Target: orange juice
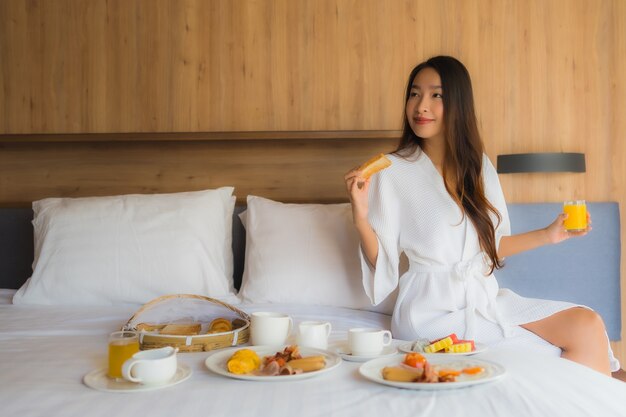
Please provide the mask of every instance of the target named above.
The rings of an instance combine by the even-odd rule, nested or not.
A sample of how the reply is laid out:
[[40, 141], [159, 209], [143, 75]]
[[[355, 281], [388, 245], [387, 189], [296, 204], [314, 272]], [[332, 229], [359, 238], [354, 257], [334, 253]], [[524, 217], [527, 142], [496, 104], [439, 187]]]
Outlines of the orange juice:
[[575, 201], [568, 201], [564, 203], [563, 209], [564, 213], [568, 214], [568, 217], [565, 219], [564, 224], [565, 229], [569, 231], [584, 231], [587, 227], [587, 214], [586, 205], [584, 200], [579, 200]]
[[[122, 378], [122, 374], [121, 371], [123, 363], [139, 351], [139, 342], [136, 333], [132, 332], [114, 332], [110, 337], [108, 349], [108, 361], [109, 365], [108, 376], [112, 378]], [[122, 333], [125, 333], [125, 336], [117, 335]]]

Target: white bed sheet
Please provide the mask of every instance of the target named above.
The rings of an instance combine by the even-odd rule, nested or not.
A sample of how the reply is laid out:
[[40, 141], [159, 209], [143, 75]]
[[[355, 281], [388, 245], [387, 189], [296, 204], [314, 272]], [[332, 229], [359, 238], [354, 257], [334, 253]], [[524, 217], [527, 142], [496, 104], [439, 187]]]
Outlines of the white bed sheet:
[[[173, 415], [290, 417], [297, 416], [362, 416], [385, 415], [396, 417], [435, 416], [626, 416], [626, 384], [599, 374], [575, 363], [549, 355], [533, 354], [510, 348], [491, 349], [477, 356], [502, 364], [507, 370], [506, 376], [497, 382], [462, 389], [438, 391], [412, 391], [379, 385], [362, 378], [358, 372], [359, 363], [343, 362], [336, 370], [313, 378], [290, 382], [261, 382], [236, 380], [214, 374], [205, 368], [204, 361], [211, 353], [187, 353], [179, 355], [179, 360], [189, 365], [194, 372], [190, 379], [178, 385], [151, 392], [131, 393], [106, 393], [93, 390], [82, 384], [82, 377], [93, 369], [106, 366], [106, 335], [123, 325], [137, 308], [11, 306], [12, 290], [0, 290], [0, 416], [133, 416], [168, 417]], [[266, 310], [286, 312], [297, 321], [313, 319], [329, 320], [333, 324], [332, 342], [344, 340], [349, 327], [375, 326], [389, 328], [390, 317], [378, 313], [327, 307], [244, 304], [237, 306], [247, 312]]]

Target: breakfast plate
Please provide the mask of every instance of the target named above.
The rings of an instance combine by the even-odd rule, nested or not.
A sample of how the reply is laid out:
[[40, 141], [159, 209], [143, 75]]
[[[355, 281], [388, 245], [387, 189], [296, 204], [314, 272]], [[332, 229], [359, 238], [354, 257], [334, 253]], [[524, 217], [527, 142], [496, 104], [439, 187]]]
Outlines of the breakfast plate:
[[424, 355], [449, 356], [468, 356], [476, 354], [481, 353], [487, 350], [487, 346], [481, 343], [475, 343], [475, 350], [468, 352], [461, 352], [457, 353], [451, 352], [442, 352], [426, 353], [422, 351], [416, 351], [412, 350], [413, 342], [412, 342], [402, 344], [398, 347], [401, 352], [410, 353], [416, 352]]
[[[227, 362], [234, 353], [243, 348], [233, 348], [217, 352], [208, 357], [205, 362], [206, 367], [214, 373], [224, 376], [237, 379], [256, 381], [287, 381], [303, 379], [319, 376], [332, 370], [339, 366], [342, 361], [338, 354], [326, 350], [304, 347], [299, 347], [300, 353], [304, 357], [323, 355], [326, 361], [326, 366], [318, 371], [306, 372], [298, 374], [288, 375], [268, 376], [248, 374], [235, 374], [228, 371], [227, 366]], [[260, 358], [273, 355], [284, 350], [284, 346], [252, 346], [244, 348], [254, 350]]]
[[382, 375], [383, 368], [387, 366], [395, 366], [399, 365], [403, 362], [405, 355], [394, 355], [396, 356], [376, 359], [367, 362], [360, 366], [359, 371], [362, 376], [374, 382], [385, 385], [401, 388], [417, 390], [441, 390], [461, 388], [496, 381], [506, 374], [505, 368], [501, 365], [493, 362], [471, 358], [447, 357], [443, 355], [429, 357], [428, 361], [434, 366], [440, 366], [449, 369], [461, 370], [466, 368], [479, 367], [484, 368], [484, 371], [476, 375], [460, 374], [455, 382], [425, 383], [427, 382], [400, 382], [385, 380]]
[[354, 362], [365, 362], [374, 359], [394, 355], [399, 352], [396, 347], [390, 346], [384, 347], [381, 353], [377, 355], [354, 355], [350, 353], [349, 346], [345, 343], [337, 346], [334, 350], [340, 355], [343, 360]]
[[179, 362], [175, 374], [169, 382], [162, 384], [146, 385], [128, 381], [121, 378], [114, 379], [107, 376], [108, 368], [102, 368], [94, 370], [85, 375], [83, 379], [84, 384], [91, 388], [101, 391], [110, 392], [122, 392], [126, 393], [133, 392], [142, 392], [160, 389], [172, 386], [182, 382], [189, 378], [192, 373], [191, 368], [187, 365]]

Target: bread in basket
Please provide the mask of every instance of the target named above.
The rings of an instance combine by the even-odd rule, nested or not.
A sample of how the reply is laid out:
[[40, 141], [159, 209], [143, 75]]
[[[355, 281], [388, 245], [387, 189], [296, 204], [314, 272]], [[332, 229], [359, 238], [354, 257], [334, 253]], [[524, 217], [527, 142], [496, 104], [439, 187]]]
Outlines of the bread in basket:
[[144, 350], [167, 346], [178, 347], [180, 352], [191, 352], [206, 351], [243, 344], [248, 341], [250, 321], [248, 314], [224, 302], [204, 296], [188, 294], [175, 294], [159, 297], [143, 305], [128, 321], [124, 326], [123, 330], [133, 330], [139, 332], [140, 348]]

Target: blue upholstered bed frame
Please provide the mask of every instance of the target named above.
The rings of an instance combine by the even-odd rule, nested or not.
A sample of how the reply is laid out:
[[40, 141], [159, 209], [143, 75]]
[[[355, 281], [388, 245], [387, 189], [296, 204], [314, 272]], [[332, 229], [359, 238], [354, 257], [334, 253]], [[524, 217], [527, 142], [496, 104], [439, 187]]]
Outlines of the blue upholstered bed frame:
[[[620, 221], [618, 204], [613, 202], [589, 203], [588, 207], [593, 219], [593, 231], [583, 238], [571, 239], [558, 245], [547, 246], [508, 258], [503, 269], [495, 272], [501, 287], [511, 288], [523, 296], [570, 301], [590, 306], [603, 317], [611, 340], [621, 340], [620, 267]], [[32, 210], [27, 208], [0, 208], [0, 288], [18, 288], [32, 273], [33, 250]], [[535, 203], [531, 204], [512, 204], [508, 205], [513, 234], [544, 227], [551, 222], [561, 210], [561, 205], [556, 203]], [[243, 271], [245, 246], [245, 232], [237, 215], [244, 207], [237, 207], [233, 224], [234, 273], [236, 286], [240, 284]]]
[[[613, 202], [587, 203], [592, 219], [592, 231], [584, 237], [568, 240], [556, 245], [546, 246], [510, 257], [505, 260], [505, 267], [496, 273], [500, 287], [511, 288], [521, 295], [529, 297], [569, 301], [589, 306], [599, 313], [603, 318], [611, 340], [621, 340], [620, 267], [621, 244], [620, 237], [620, 220], [618, 203]], [[558, 203], [535, 203], [531, 204], [509, 204], [508, 208], [513, 234], [519, 233], [544, 227], [551, 223], [562, 210], [562, 205]]]

